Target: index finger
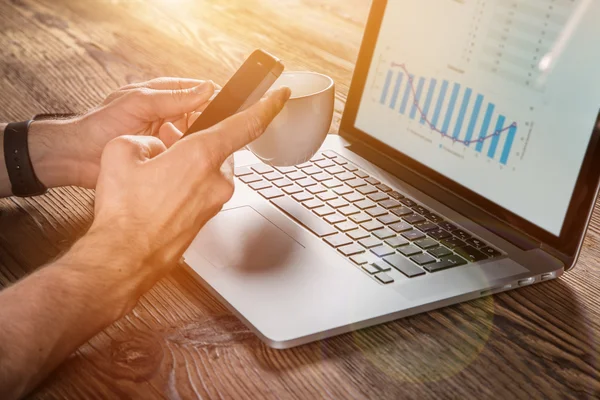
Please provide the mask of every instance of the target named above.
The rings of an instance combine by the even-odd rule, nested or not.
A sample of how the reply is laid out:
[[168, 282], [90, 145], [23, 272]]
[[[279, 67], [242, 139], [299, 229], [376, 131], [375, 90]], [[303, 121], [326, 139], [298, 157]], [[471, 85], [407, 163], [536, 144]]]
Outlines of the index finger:
[[[282, 87], [270, 93], [251, 107], [226, 119], [206, 130], [189, 136], [180, 142], [199, 142], [205, 147], [207, 153], [205, 156], [209, 158], [213, 166], [218, 167], [231, 155], [255, 140], [262, 135], [268, 126], [280, 112], [291, 95], [290, 88]], [[188, 143], [181, 146], [188, 146], [192, 143]]]

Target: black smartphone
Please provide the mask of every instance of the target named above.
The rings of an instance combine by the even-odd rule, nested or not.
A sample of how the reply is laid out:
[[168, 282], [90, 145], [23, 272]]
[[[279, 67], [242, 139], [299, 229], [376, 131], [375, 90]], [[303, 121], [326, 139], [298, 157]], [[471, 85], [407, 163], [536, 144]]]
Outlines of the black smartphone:
[[183, 136], [206, 129], [256, 103], [268, 91], [284, 70], [284, 66], [279, 59], [262, 50], [255, 50], [222, 89]]

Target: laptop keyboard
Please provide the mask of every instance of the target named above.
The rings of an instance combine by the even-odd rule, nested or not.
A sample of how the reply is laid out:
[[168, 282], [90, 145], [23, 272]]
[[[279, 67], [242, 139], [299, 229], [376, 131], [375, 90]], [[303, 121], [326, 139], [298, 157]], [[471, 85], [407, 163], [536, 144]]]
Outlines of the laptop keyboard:
[[370, 276], [381, 284], [392, 284], [394, 280], [390, 273], [393, 269], [410, 278], [501, 256], [499, 251], [420, 204], [372, 177], [335, 152], [328, 151], [318, 154], [309, 162], [293, 167], [272, 167], [262, 164], [236, 168], [234, 176], [304, 226], [330, 246], [359, 266]]

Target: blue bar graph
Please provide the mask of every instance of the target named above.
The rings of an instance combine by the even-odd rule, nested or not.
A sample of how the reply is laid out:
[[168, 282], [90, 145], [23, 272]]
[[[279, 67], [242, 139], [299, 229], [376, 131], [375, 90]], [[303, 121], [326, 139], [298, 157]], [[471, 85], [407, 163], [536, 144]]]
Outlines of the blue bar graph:
[[489, 103], [486, 112], [480, 132], [479, 137], [479, 141], [477, 142], [476, 149], [477, 152], [481, 152], [483, 148], [483, 144], [484, 144], [483, 140], [487, 137], [492, 117], [495, 109], [495, 105], [493, 103]]
[[510, 153], [515, 136], [516, 136], [517, 128], [515, 124], [514, 124], [510, 126], [510, 127], [507, 135], [500, 161], [503, 165], [507, 164]]
[[444, 80], [441, 87], [440, 92], [434, 113], [433, 119], [431, 121], [431, 125], [432, 127], [436, 127], [438, 123], [439, 118], [448, 87], [449, 84], [448, 81]]
[[466, 146], [470, 146], [473, 135], [480, 111], [484, 98], [482, 94], [478, 94], [476, 98], [475, 105], [473, 110], [465, 139]]
[[460, 109], [458, 117], [453, 134], [453, 138], [458, 139], [461, 132], [465, 115], [467, 111], [467, 107], [468, 107], [472, 91], [472, 88], [467, 88], [464, 93], [463, 98], [462, 104]]
[[422, 77], [421, 76], [418, 83], [414, 101], [411, 110], [410, 114], [410, 118], [413, 119], [415, 118], [422, 93], [425, 81], [426, 80]]
[[500, 137], [500, 133], [504, 126], [505, 120], [505, 116], [503, 115], [499, 115], [498, 118], [493, 137], [492, 137], [490, 146], [488, 150], [488, 157], [490, 158], [494, 158]]
[[412, 75], [409, 75], [408, 83], [405, 90], [400, 109], [400, 114], [405, 114], [406, 108], [411, 94], [414, 77], [414, 75], [410, 74]]
[[437, 81], [435, 79], [431, 79], [429, 86], [427, 95], [426, 99], [420, 120], [420, 124], [425, 124], [430, 108], [433, 97], [433, 94], [437, 85]]
[[390, 103], [390, 108], [395, 110], [396, 106], [397, 100], [399, 94], [400, 88], [403, 78], [404, 73], [400, 71], [398, 73], [393, 93], [392, 100]]
[[454, 109], [460, 88], [461, 85], [455, 82], [452, 92], [450, 100], [447, 111], [442, 129], [442, 133], [447, 134], [451, 120], [453, 115]]
[[385, 104], [388, 94], [391, 83], [393, 72], [392, 70], [389, 70], [386, 76], [386, 78], [383, 90], [381, 95], [380, 102], [381, 104]]

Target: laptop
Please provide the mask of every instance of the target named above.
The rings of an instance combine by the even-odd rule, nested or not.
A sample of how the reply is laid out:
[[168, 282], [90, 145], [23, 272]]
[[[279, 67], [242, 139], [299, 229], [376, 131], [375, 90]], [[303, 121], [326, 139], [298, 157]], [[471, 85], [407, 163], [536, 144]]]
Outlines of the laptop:
[[558, 278], [575, 265], [598, 193], [600, 173], [600, 79], [596, 78], [600, 55], [593, 47], [600, 35], [600, 2], [586, 0], [555, 2], [550, 5], [530, 0], [471, 2], [431, 0], [373, 1], [338, 135], [330, 135], [312, 161], [293, 167], [271, 168], [246, 151], [236, 153], [235, 196], [201, 231], [184, 255], [187, 268], [261, 339], [273, 348], [287, 348], [435, 309]]

